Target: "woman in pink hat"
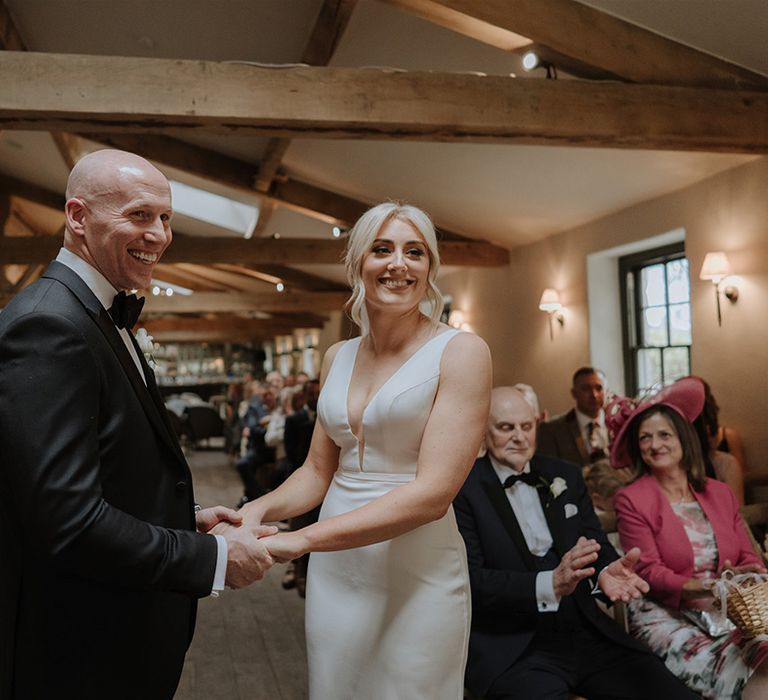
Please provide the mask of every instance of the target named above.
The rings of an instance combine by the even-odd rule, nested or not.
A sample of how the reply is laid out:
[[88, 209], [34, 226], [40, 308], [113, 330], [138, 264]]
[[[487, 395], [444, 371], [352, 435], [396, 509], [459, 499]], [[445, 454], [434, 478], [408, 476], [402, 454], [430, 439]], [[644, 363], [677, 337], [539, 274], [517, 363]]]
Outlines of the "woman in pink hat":
[[704, 388], [699, 380], [686, 377], [636, 406], [625, 400], [611, 402], [605, 416], [615, 435], [610, 457], [614, 467], [629, 467], [635, 477], [631, 484], [618, 492], [615, 500], [620, 538], [624, 548], [639, 547], [643, 553], [635, 571], [651, 585], [648, 598], [630, 603], [630, 632], [653, 649], [665, 662], [667, 667], [703, 698], [768, 698], [768, 664], [761, 663], [768, 657], [768, 642], [746, 643], [740, 631], [714, 612], [710, 581], [727, 568], [737, 572], [766, 571], [763, 563], [753, 549], [733, 494], [726, 484], [706, 477], [700, 445], [690, 423], [701, 413], [704, 403]]

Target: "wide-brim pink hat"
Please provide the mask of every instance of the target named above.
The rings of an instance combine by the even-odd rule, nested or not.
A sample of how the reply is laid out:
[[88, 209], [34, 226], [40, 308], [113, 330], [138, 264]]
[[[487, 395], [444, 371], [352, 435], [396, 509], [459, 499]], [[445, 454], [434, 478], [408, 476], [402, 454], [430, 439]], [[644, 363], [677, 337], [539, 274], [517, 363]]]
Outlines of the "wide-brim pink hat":
[[698, 378], [686, 377], [661, 390], [655, 395], [637, 402], [625, 397], [615, 396], [605, 408], [605, 422], [613, 437], [610, 452], [610, 460], [613, 467], [618, 468], [631, 466], [631, 459], [628, 448], [629, 428], [638, 416], [653, 406], [662, 405], [670, 407], [690, 423], [702, 413], [705, 401], [705, 392], [703, 383]]

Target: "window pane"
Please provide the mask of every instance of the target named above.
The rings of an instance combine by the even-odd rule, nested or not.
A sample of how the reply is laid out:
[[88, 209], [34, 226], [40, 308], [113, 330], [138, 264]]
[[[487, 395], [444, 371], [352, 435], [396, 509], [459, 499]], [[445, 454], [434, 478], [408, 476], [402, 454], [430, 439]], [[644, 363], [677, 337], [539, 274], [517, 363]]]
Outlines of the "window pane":
[[664, 264], [658, 264], [641, 269], [642, 307], [662, 305], [666, 303], [665, 293]]
[[668, 345], [667, 326], [667, 311], [666, 307], [647, 308], [643, 312], [643, 330], [642, 346], [649, 346], [662, 347]]
[[664, 383], [669, 384], [680, 378], [690, 375], [688, 348], [665, 348], [663, 351], [664, 377]]
[[688, 261], [685, 257], [680, 259], [671, 261], [667, 264], [668, 296], [670, 304], [689, 301], [690, 297]]
[[661, 351], [657, 349], [637, 350], [637, 371], [638, 393], [644, 393], [661, 384], [662, 377], [661, 366]]
[[692, 341], [691, 328], [690, 304], [686, 303], [670, 305], [669, 309], [670, 319], [670, 345], [691, 345]]

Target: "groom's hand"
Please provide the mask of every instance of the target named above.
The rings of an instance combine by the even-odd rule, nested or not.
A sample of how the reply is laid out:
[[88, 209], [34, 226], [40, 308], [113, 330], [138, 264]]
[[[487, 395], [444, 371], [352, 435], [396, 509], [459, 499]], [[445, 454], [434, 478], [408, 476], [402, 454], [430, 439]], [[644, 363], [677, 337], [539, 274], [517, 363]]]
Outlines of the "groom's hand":
[[276, 534], [277, 528], [270, 526], [220, 526], [216, 527], [217, 533], [225, 537], [228, 547], [228, 556], [225, 582], [227, 586], [234, 589], [241, 588], [261, 579], [274, 562], [266, 547], [258, 538]]
[[220, 522], [225, 522], [238, 525], [242, 522], [242, 515], [233, 509], [222, 506], [215, 506], [198, 511], [195, 515], [197, 532], [202, 533], [207, 533]]

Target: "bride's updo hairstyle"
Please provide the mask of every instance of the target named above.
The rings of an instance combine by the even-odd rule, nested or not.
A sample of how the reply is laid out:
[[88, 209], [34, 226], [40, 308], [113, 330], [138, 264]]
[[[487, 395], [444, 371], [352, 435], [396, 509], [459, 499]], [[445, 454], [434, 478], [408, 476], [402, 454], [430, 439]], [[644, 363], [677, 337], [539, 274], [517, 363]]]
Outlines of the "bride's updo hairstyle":
[[361, 273], [363, 259], [371, 250], [372, 244], [379, 236], [381, 230], [390, 220], [397, 219], [413, 226], [423, 237], [429, 253], [429, 267], [427, 285], [424, 301], [428, 307], [427, 315], [435, 326], [439, 322], [444, 306], [443, 298], [435, 282], [440, 265], [435, 229], [430, 217], [423, 211], [413, 206], [394, 202], [384, 202], [373, 207], [363, 214], [348, 233], [345, 261], [347, 279], [353, 293], [346, 305], [349, 316], [360, 328], [362, 336], [368, 335], [370, 328], [365, 302], [365, 291]]

